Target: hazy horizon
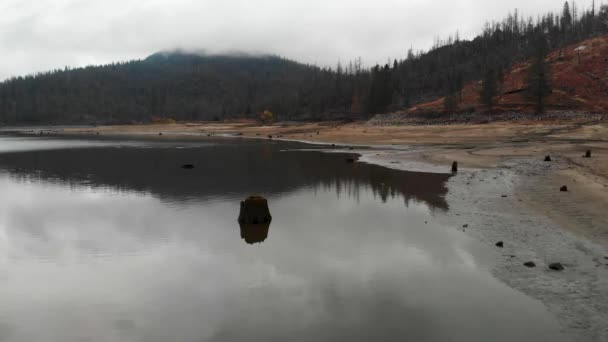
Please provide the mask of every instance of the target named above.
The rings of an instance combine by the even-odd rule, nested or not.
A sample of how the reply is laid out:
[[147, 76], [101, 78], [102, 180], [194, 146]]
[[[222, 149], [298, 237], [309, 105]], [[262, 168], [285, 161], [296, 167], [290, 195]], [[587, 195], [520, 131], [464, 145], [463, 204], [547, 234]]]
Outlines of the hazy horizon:
[[[156, 52], [176, 49], [193, 50], [204, 50], [209, 53], [237, 52], [251, 54], [273, 54], [304, 63], [331, 66], [360, 57], [366, 66], [404, 57], [411, 46], [414, 50], [426, 50], [431, 47], [436, 37], [444, 38], [458, 31], [463, 39], [471, 38], [482, 30], [484, 22], [501, 19], [516, 8], [525, 16], [533, 16], [550, 11], [559, 12], [564, 1], [546, 0], [528, 1], [516, 0], [505, 3], [501, 1], [487, 1], [480, 3], [472, 0], [404, 1], [389, 0], [372, 2], [365, 0], [324, 2], [319, 0], [291, 1], [264, 0], [253, 3], [243, 0], [222, 1], [204, 0], [152, 0], [143, 2], [138, 0], [108, 1], [92, 3], [82, 0], [44, 0], [33, 3], [16, 0], [4, 0], [0, 6], [0, 11], [5, 14], [0, 20], [0, 52], [4, 58], [0, 68], [0, 79], [57, 69], [110, 63], [144, 58]], [[590, 8], [591, 0], [577, 1], [579, 8]]]

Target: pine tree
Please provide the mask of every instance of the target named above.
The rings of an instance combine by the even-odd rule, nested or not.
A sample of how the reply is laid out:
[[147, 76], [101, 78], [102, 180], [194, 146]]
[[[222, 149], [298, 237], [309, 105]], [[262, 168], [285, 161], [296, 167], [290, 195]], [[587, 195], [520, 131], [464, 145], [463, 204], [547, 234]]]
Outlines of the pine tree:
[[571, 28], [572, 24], [572, 15], [568, 1], [567, 0], [564, 4], [561, 20], [561, 27], [564, 33], [569, 32]]
[[488, 111], [490, 111], [493, 109], [495, 102], [495, 98], [498, 93], [498, 79], [497, 74], [493, 68], [487, 67], [484, 76], [482, 83], [482, 88], [480, 94], [481, 101]]
[[532, 64], [528, 70], [528, 74], [526, 80], [527, 89], [526, 94], [527, 98], [534, 101], [537, 113], [543, 113], [545, 109], [545, 99], [552, 91], [550, 81], [550, 72], [549, 67], [546, 62], [547, 50], [548, 49], [546, 41], [544, 37], [540, 37], [537, 41], [536, 46], [536, 56]]

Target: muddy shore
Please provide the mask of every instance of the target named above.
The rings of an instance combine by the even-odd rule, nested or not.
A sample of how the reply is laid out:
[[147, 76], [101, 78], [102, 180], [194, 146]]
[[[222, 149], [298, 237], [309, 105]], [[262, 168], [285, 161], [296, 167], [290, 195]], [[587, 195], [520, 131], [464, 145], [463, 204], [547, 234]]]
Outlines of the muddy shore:
[[[190, 139], [204, 139], [209, 136], [239, 136], [251, 138], [295, 140], [336, 145], [336, 149], [360, 152], [362, 161], [399, 169], [449, 172], [452, 161], [459, 161], [460, 172], [449, 181], [449, 212], [435, 214], [438, 222], [450, 228], [460, 230], [494, 249], [500, 261], [490, 271], [508, 285], [544, 303], [562, 324], [563, 331], [577, 341], [608, 341], [608, 190], [608, 123], [604, 121], [562, 121], [542, 122], [526, 122], [431, 126], [371, 126], [364, 124], [279, 124], [263, 126], [247, 123], [107, 126], [87, 128], [51, 129], [42, 134], [85, 134], [109, 136], [142, 135], [163, 139], [177, 136]], [[559, 272], [549, 270], [548, 265], [555, 262], [563, 264], [566, 270]], [[537, 267], [527, 268], [523, 263], [533, 261]], [[592, 158], [582, 157], [588, 149], [592, 151]], [[499, 240], [505, 244], [503, 248], [494, 247]], [[559, 191], [562, 186], [568, 186], [568, 192]], [[357, 146], [368, 146], [372, 148], [358, 150]], [[544, 162], [545, 156], [551, 156], [551, 162]]]

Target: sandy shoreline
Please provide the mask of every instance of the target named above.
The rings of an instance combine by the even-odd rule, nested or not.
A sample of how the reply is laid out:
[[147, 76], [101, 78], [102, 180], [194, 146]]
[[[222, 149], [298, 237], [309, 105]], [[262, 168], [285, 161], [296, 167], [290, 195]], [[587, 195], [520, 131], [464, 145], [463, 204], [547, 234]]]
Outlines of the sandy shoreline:
[[[205, 139], [209, 136], [237, 136], [250, 138], [294, 140], [317, 143], [336, 144], [337, 149], [356, 145], [372, 147], [364, 150], [349, 150], [362, 154], [361, 161], [398, 169], [437, 172], [447, 172], [452, 161], [458, 161], [462, 170], [448, 182], [450, 211], [435, 215], [439, 223], [460, 230], [496, 250], [500, 261], [491, 271], [494, 275], [513, 288], [541, 301], [557, 316], [565, 332], [578, 341], [608, 341], [608, 216], [605, 212], [608, 207], [608, 122], [569, 122], [497, 123], [478, 125], [380, 127], [359, 124], [335, 125], [317, 124], [257, 126], [250, 124], [197, 124], [114, 126], [87, 128], [64, 128], [54, 133], [104, 136], [143, 135], [157, 139]], [[553, 262], [561, 262], [567, 269], [563, 272], [550, 271], [546, 266]], [[523, 266], [526, 261], [534, 261], [538, 267], [530, 269]], [[592, 158], [581, 157], [587, 149], [592, 149]], [[498, 241], [504, 241], [505, 247], [500, 249], [493, 246]], [[559, 192], [561, 185], [569, 186], [569, 192]], [[543, 162], [545, 154], [553, 157], [551, 162]]]

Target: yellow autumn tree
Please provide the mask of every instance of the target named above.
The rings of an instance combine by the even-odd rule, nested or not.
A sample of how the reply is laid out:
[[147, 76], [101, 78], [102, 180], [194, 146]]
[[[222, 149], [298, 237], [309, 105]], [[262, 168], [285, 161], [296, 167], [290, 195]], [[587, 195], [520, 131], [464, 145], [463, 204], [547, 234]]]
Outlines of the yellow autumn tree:
[[269, 123], [273, 122], [274, 118], [274, 114], [270, 111], [268, 110], [264, 110], [260, 116], [261, 121], [264, 123]]

